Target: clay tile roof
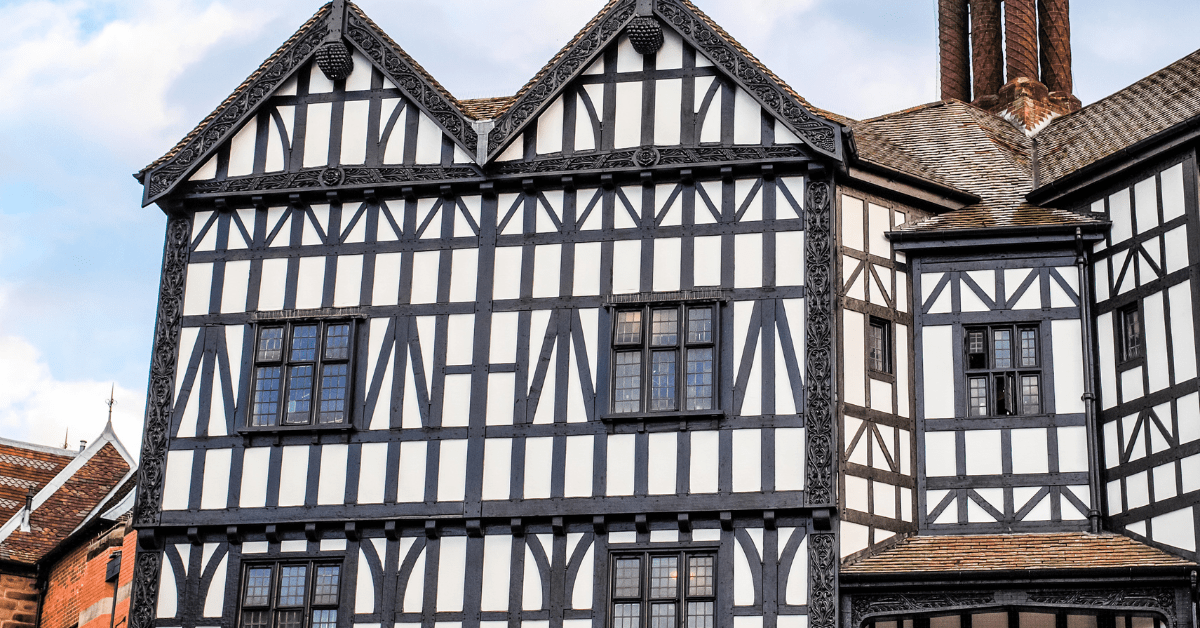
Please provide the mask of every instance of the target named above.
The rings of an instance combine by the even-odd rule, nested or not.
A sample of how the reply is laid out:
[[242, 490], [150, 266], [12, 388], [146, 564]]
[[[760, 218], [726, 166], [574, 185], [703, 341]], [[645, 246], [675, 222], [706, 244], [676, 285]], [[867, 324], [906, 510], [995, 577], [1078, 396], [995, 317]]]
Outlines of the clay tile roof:
[[1076, 569], [1191, 566], [1196, 564], [1120, 535], [1095, 535], [1084, 533], [1056, 533], [1050, 534], [973, 535], [961, 536], [913, 536], [891, 548], [843, 566], [841, 574], [891, 574], [945, 572], [983, 572], [1003, 570], [1065, 570]]
[[29, 488], [36, 493], [46, 486], [74, 457], [75, 451], [36, 446], [0, 438], [0, 524], [9, 519], [24, 507]]
[[465, 100], [459, 101], [460, 106], [465, 114], [469, 117], [476, 120], [484, 120], [493, 119], [506, 109], [515, 101], [515, 97], [509, 96], [497, 97]]
[[1127, 87], [1068, 116], [1056, 119], [1038, 135], [1039, 167], [1042, 184], [1050, 183], [1181, 123], [1200, 115], [1200, 50]]
[[18, 525], [19, 515], [10, 516], [0, 523], [0, 560], [32, 565], [53, 550], [106, 504], [114, 504], [115, 491], [130, 479], [132, 468], [129, 458], [109, 430], [85, 451], [70, 459], [42, 489], [34, 499], [34, 508], [29, 518], [29, 532], [22, 531]]

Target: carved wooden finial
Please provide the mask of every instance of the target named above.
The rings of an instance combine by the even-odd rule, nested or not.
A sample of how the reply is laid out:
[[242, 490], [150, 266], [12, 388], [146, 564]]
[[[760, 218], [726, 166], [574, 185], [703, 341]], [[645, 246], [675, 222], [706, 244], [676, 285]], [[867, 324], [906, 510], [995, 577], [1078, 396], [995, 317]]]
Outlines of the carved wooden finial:
[[324, 42], [316, 51], [316, 61], [318, 66], [329, 80], [334, 81], [346, 79], [352, 72], [354, 67], [351, 52], [343, 40], [343, 33], [346, 17], [346, 0], [333, 0], [329, 18], [329, 32]]

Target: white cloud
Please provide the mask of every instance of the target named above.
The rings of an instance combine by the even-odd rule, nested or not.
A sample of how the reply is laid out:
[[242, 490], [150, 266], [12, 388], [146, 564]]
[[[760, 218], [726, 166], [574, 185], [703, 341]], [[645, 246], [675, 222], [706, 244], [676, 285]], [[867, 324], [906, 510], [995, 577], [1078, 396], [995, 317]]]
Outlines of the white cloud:
[[[64, 381], [56, 379], [37, 349], [27, 341], [17, 336], [0, 336], [0, 433], [9, 438], [51, 446], [62, 446], [65, 434], [69, 433], [69, 446], [76, 449], [79, 440], [92, 440], [102, 432], [107, 418], [106, 401], [113, 383], [104, 381]], [[120, 440], [135, 458], [140, 447], [144, 401], [143, 394], [117, 385], [113, 393], [117, 402], [113, 409], [113, 426]]]

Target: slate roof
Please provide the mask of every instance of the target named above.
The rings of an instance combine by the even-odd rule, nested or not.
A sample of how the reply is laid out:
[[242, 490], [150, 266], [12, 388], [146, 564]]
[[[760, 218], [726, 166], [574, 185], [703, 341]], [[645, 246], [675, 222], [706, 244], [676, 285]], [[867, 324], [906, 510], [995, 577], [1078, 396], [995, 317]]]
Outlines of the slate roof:
[[[131, 489], [134, 470], [132, 459], [109, 428], [87, 448], [73, 457], [50, 479], [44, 483], [33, 499], [33, 509], [29, 516], [29, 531], [22, 531], [21, 526], [25, 502], [23, 497], [19, 509], [0, 522], [0, 560], [32, 565], [54, 550], [75, 531], [107, 509], [112, 509]], [[38, 476], [44, 470], [29, 468], [30, 477]]]
[[1172, 555], [1120, 535], [1076, 533], [1037, 534], [917, 536], [908, 538], [891, 548], [843, 566], [841, 574], [897, 574], [943, 572], [984, 572], [1006, 570], [1071, 570], [1075, 569], [1195, 566], [1193, 562]]
[[1038, 148], [1040, 185], [1049, 184], [1098, 161], [1200, 115], [1200, 51], [1197, 51], [1130, 86], [1069, 115], [1056, 119], [1038, 135]]

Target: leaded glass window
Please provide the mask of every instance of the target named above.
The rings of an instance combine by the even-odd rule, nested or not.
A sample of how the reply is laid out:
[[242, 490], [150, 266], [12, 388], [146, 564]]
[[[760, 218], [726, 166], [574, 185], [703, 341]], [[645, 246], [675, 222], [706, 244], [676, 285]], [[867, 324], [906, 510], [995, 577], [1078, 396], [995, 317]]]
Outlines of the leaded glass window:
[[716, 372], [716, 304], [694, 304], [652, 305], [634, 309], [623, 309], [615, 311], [612, 372], [612, 413], [619, 414], [710, 411], [717, 407]]
[[240, 602], [239, 628], [336, 628], [340, 593], [340, 564], [302, 562], [281, 562], [265, 564], [252, 564], [245, 567]]
[[965, 330], [963, 341], [964, 362], [966, 369], [968, 417], [1036, 415], [1042, 412], [1040, 341], [1040, 331], [1037, 326], [1021, 325], [971, 328]]
[[714, 628], [716, 587], [715, 570], [716, 555], [710, 551], [696, 552], [643, 552], [615, 555], [612, 560], [612, 628]]
[[251, 408], [248, 424], [252, 427], [327, 425], [343, 425], [349, 421], [353, 324], [346, 322], [304, 322], [262, 326], [257, 330], [254, 377]]

